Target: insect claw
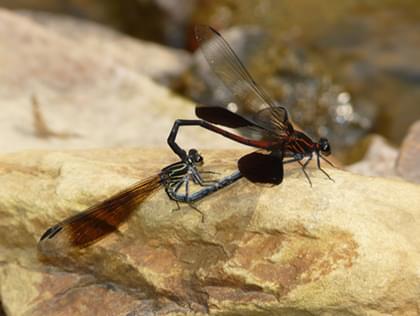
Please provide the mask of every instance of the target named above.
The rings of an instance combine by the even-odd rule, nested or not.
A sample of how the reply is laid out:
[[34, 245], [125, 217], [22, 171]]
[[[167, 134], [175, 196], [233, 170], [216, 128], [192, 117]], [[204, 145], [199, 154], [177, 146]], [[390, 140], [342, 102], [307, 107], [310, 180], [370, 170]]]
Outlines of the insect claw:
[[177, 207], [172, 209], [171, 212], [175, 212], [180, 211], [181, 208], [178, 201], [176, 200], [175, 199], [176, 205]]

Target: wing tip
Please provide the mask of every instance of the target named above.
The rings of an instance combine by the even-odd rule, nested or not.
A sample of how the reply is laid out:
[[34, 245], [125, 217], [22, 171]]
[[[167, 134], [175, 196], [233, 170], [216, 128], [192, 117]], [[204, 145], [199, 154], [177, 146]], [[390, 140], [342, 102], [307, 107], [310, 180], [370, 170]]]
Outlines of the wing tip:
[[209, 29], [216, 34], [216, 35], [221, 36], [221, 33], [211, 26], [208, 26]]
[[57, 224], [47, 229], [41, 237], [39, 241], [42, 241], [46, 239], [52, 239], [56, 234], [60, 232], [63, 228], [61, 225]]
[[[211, 26], [203, 24], [196, 24], [194, 28], [194, 32], [195, 36], [198, 40], [211, 38], [209, 37], [212, 36], [208, 34], [211, 33], [212, 33], [220, 37], [222, 36], [221, 33]], [[207, 36], [204, 35], [207, 33]]]

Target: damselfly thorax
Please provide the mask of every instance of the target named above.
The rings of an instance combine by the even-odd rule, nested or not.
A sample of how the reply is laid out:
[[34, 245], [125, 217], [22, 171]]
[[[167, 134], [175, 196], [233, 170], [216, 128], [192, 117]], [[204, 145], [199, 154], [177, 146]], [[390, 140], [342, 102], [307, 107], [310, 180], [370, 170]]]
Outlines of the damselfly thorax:
[[[304, 133], [294, 129], [289, 117], [287, 109], [279, 105], [273, 100], [258, 86], [230, 46], [219, 32], [208, 26], [197, 26], [195, 30], [196, 38], [202, 52], [212, 70], [230, 92], [233, 98], [232, 102], [215, 106], [199, 105], [196, 109], [196, 115], [202, 120], [176, 120], [168, 138], [168, 144], [181, 159], [187, 155], [185, 151], [176, 144], [175, 140], [180, 126], [194, 125], [199, 126], [245, 145], [267, 150], [270, 154], [253, 153], [243, 156], [238, 162], [238, 169], [248, 179], [254, 182], [258, 182], [278, 184], [282, 182], [283, 176], [283, 164], [296, 161], [301, 164], [304, 173], [311, 185], [311, 182], [305, 168], [312, 157], [316, 155], [318, 168], [332, 180], [330, 176], [320, 167], [320, 159], [327, 161], [323, 156], [328, 156], [331, 152], [328, 140], [323, 138], [317, 143]], [[240, 130], [241, 135], [236, 134], [214, 125], [214, 124]], [[235, 103], [235, 112], [231, 111], [229, 107], [231, 103]], [[307, 157], [308, 161], [300, 162]]]
[[[41, 237], [39, 243], [39, 248], [45, 253], [59, 249], [78, 248], [83, 248], [92, 244], [118, 229], [121, 224], [126, 221], [139, 206], [163, 185], [168, 196], [174, 201], [191, 204], [232, 183], [241, 178], [241, 174], [237, 172], [218, 181], [209, 183], [203, 180], [196, 167], [203, 165], [203, 157], [193, 148], [188, 153], [186, 159], [172, 164], [164, 168], [157, 174], [137, 182], [123, 190], [77, 214], [70, 217], [48, 228]], [[189, 192], [189, 184], [190, 180], [202, 187], [196, 192]], [[182, 186], [186, 189], [181, 192]]]

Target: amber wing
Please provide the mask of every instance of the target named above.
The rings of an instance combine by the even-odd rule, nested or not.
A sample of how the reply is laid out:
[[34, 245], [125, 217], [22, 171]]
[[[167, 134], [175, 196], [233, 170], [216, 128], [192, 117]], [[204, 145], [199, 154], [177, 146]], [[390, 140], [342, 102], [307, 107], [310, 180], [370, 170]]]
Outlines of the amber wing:
[[139, 182], [101, 202], [96, 204], [82, 212], [70, 217], [59, 223], [49, 228], [42, 236], [39, 243], [55, 242], [61, 246], [65, 247], [69, 246], [83, 248], [95, 242], [109, 234], [117, 230], [121, 223], [125, 221], [140, 204], [156, 190], [160, 187], [161, 182], [159, 174]]

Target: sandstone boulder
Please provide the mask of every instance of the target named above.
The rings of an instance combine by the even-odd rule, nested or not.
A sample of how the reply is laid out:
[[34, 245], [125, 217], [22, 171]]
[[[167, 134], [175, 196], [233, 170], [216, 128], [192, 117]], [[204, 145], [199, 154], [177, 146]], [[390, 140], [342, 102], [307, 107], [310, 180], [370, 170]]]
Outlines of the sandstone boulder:
[[[189, 65], [188, 56], [159, 46], [138, 41], [94, 24], [77, 23], [72, 20], [52, 18], [35, 19], [0, 8], [0, 64], [0, 105], [4, 119], [0, 125], [0, 151], [7, 152], [31, 148], [51, 149], [135, 146], [163, 146], [175, 118], [194, 118], [194, 104], [173, 94], [167, 88], [156, 83], [151, 78], [166, 80]], [[236, 145], [219, 137], [198, 130], [188, 136], [190, 146], [226, 147]]]
[[118, 65], [139, 74], [144, 75], [162, 84], [170, 85], [172, 81], [179, 78], [183, 72], [191, 66], [192, 58], [189, 53], [183, 50], [170, 48], [154, 43], [131, 37], [100, 24], [90, 21], [69, 16], [37, 11], [18, 11], [18, 13], [34, 21], [52, 34], [55, 34], [81, 47], [87, 51], [100, 53], [100, 58], [106, 60], [111, 64]]
[[383, 137], [379, 135], [371, 135], [366, 138], [365, 142], [362, 146], [366, 147], [366, 152], [361, 160], [345, 168], [349, 171], [368, 176], [396, 177], [397, 175], [395, 168], [398, 155], [398, 149], [389, 144], [389, 142]]
[[[331, 182], [315, 168], [310, 170], [312, 189], [297, 165], [286, 170], [283, 184], [273, 187], [253, 184], [244, 179], [196, 204], [206, 216], [204, 224], [199, 214], [186, 204], [179, 211], [161, 189], [144, 202], [118, 232], [83, 250], [57, 249], [57, 254], [38, 251], [36, 242], [48, 226], [109, 196], [136, 181], [156, 173], [160, 168], [176, 159], [167, 151], [124, 149], [59, 152], [36, 151], [0, 156], [0, 213], [2, 220], [0, 224], [0, 293], [3, 306], [7, 315], [208, 315], [376, 315], [418, 315], [420, 308], [420, 238], [418, 232], [420, 221], [420, 186], [400, 180], [356, 175], [349, 172], [325, 168], [335, 181]], [[232, 151], [204, 151], [205, 169], [225, 174], [235, 170], [235, 161], [244, 152]]]
[[399, 175], [408, 180], [415, 182], [420, 183], [420, 121], [416, 121], [410, 128], [402, 144], [397, 162], [396, 168]]

